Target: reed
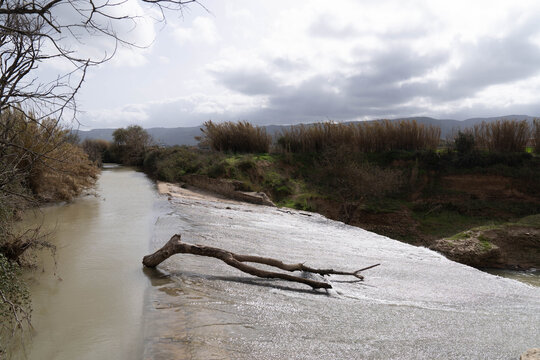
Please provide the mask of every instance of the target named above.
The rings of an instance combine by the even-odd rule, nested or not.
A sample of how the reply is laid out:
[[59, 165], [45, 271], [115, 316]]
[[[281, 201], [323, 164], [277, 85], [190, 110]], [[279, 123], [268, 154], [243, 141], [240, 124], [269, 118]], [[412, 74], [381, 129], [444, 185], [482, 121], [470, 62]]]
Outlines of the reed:
[[532, 137], [533, 139], [535, 152], [538, 154], [540, 154], [540, 119], [534, 119], [533, 122], [533, 132]]
[[420, 150], [435, 149], [439, 143], [441, 131], [439, 127], [426, 126], [415, 121], [393, 121], [385, 120], [372, 122], [361, 122], [346, 124], [334, 123], [330, 122], [293, 126], [282, 131], [279, 136], [277, 144], [283, 151], [295, 153], [318, 153], [339, 147], [347, 147], [356, 152], [380, 152], [396, 150]]
[[525, 151], [528, 142], [531, 136], [531, 128], [526, 120], [519, 121], [517, 120], [499, 120], [491, 123], [484, 122], [474, 126], [473, 131], [475, 139], [475, 143], [478, 148], [492, 152], [498, 152], [502, 153], [507, 152], [521, 152]]
[[269, 151], [272, 138], [266, 132], [265, 128], [254, 126], [248, 122], [244, 121], [236, 122], [227, 122], [216, 124], [211, 121], [207, 121], [201, 130], [204, 134], [200, 139], [202, 144], [207, 144], [211, 149], [223, 152], [246, 153], [265, 153]]

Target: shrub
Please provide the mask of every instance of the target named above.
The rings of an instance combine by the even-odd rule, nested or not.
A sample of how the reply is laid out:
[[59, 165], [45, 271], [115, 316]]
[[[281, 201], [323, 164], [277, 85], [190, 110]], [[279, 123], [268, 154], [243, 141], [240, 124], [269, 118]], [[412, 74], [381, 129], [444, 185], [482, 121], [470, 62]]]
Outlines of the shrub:
[[227, 163], [224, 161], [220, 161], [222, 162], [217, 162], [211, 165], [210, 166], [207, 170], [207, 175], [212, 178], [217, 178], [225, 176], [227, 173]]
[[[3, 166], [16, 160], [20, 184], [24, 187], [30, 189], [35, 196], [43, 200], [51, 201], [70, 200], [94, 184], [98, 174], [98, 170], [80, 147], [70, 142], [70, 131], [61, 127], [55, 119], [45, 119], [39, 122], [16, 113], [7, 112], [3, 114], [1, 121], [11, 124], [6, 132], [12, 146], [4, 151], [1, 158]], [[10, 174], [11, 178], [17, 174]]]
[[146, 173], [157, 179], [171, 182], [180, 181], [182, 176], [186, 174], [191, 174], [204, 173], [213, 177], [218, 177], [225, 174], [227, 170], [227, 165], [224, 160], [224, 156], [220, 153], [204, 152], [195, 148], [191, 148], [186, 146], [176, 146], [167, 148], [156, 148], [148, 152], [145, 157], [143, 163], [143, 167]]
[[242, 172], [246, 172], [250, 170], [255, 168], [256, 166], [255, 160], [250, 156], [246, 155], [238, 161], [236, 165], [238, 169], [242, 171]]
[[163, 158], [164, 154], [164, 149], [156, 148], [146, 153], [143, 162], [143, 168], [146, 173], [153, 177], [155, 177], [157, 173], [158, 169], [158, 162]]
[[454, 140], [454, 145], [455, 149], [460, 155], [464, 154], [468, 154], [472, 152], [474, 150], [475, 144], [475, 138], [473, 133], [469, 132], [463, 132], [459, 131]]
[[340, 148], [336, 150], [330, 150], [323, 155], [319, 165], [321, 181], [329, 190], [335, 194], [342, 200], [346, 202], [358, 200], [375, 199], [397, 192], [403, 184], [403, 171], [395, 168], [385, 168], [374, 165], [360, 158], [357, 158], [345, 148]]
[[268, 153], [271, 142], [271, 138], [266, 132], [265, 128], [254, 126], [247, 122], [243, 121], [235, 123], [231, 122], [216, 124], [211, 121], [207, 121], [201, 130], [204, 135], [198, 139], [202, 146], [207, 145], [215, 151], [241, 153]]
[[97, 166], [101, 166], [105, 159], [107, 153], [111, 145], [111, 143], [105, 140], [99, 139], [86, 139], [82, 142], [81, 147], [85, 152], [90, 160], [94, 162]]

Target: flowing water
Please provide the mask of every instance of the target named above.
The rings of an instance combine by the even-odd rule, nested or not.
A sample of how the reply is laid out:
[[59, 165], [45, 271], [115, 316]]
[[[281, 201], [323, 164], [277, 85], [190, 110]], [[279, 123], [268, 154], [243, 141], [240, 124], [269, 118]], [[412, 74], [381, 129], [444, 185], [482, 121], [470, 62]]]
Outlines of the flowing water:
[[517, 280], [522, 282], [528, 284], [538, 287], [540, 287], [540, 270], [533, 269], [526, 271], [521, 271], [498, 269], [487, 269], [486, 271], [492, 274], [508, 278]]
[[356, 269], [380, 262], [381, 266], [366, 271], [364, 282], [341, 276], [328, 277], [334, 289], [314, 291], [303, 285], [276, 280], [263, 280], [242, 273], [215, 259], [178, 254], [163, 263], [158, 270], [149, 273], [153, 281], [146, 313], [147, 323], [145, 358], [150, 359], [517, 359], [527, 348], [540, 347], [540, 288], [486, 273], [451, 261], [428, 249], [412, 246], [313, 214], [266, 207], [185, 198], [170, 200], [169, 212], [157, 220], [153, 247], [160, 247], [173, 233], [181, 233], [185, 242], [221, 247], [235, 252], [273, 257], [292, 263], [303, 262], [312, 267]]
[[153, 184], [142, 174], [126, 168], [113, 168], [102, 171], [97, 190], [99, 196], [86, 196], [66, 205], [47, 207], [34, 214], [29, 214], [27, 222], [42, 223], [44, 229], [53, 230], [49, 239], [56, 247], [56, 267], [49, 253], [40, 254], [38, 270], [29, 273], [33, 305], [32, 323], [34, 330], [24, 338], [15, 357], [33, 359], [139, 359], [143, 351], [143, 322], [144, 294], [149, 282], [142, 271], [141, 258], [147, 253], [152, 231], [156, 193]]
[[[100, 197], [86, 197], [66, 206], [51, 207], [43, 210], [44, 224], [54, 224], [58, 264], [55, 276], [52, 264], [45, 262], [46, 272], [33, 272], [34, 334], [26, 343], [25, 351], [29, 359], [411, 359], [515, 359], [528, 348], [540, 347], [540, 288], [490, 274], [452, 262], [429, 250], [408, 245], [313, 214], [217, 200], [197, 195], [178, 198], [156, 197], [152, 183], [141, 174], [127, 169], [104, 170], [99, 183]], [[314, 291], [304, 285], [276, 280], [264, 280], [239, 272], [216, 259], [177, 254], [155, 269], [142, 269], [141, 258], [150, 250], [161, 246], [175, 233], [181, 233], [183, 241], [225, 248], [235, 252], [274, 257], [287, 262], [305, 262], [309, 266], [352, 270], [380, 262], [382, 266], [366, 271], [364, 283], [341, 275], [328, 277], [334, 289]]]

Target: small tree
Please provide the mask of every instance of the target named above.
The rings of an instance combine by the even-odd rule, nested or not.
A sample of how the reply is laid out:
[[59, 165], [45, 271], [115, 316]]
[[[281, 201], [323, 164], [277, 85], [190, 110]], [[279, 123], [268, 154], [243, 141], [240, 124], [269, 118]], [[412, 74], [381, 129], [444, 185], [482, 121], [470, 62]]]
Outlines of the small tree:
[[475, 145], [475, 140], [474, 135], [470, 132], [462, 132], [460, 130], [454, 140], [454, 145], [455, 149], [458, 153], [458, 154], [462, 155], [471, 153], [474, 149]]
[[125, 128], [119, 128], [113, 132], [113, 144], [111, 150], [114, 159], [117, 161], [127, 165], [142, 165], [144, 158], [144, 156], [149, 147], [154, 144], [152, 137], [140, 126], [136, 125], [132, 125]]
[[112, 144], [106, 140], [100, 139], [85, 139], [81, 145], [82, 148], [88, 156], [90, 160], [94, 162], [97, 165], [101, 167], [107, 152]]

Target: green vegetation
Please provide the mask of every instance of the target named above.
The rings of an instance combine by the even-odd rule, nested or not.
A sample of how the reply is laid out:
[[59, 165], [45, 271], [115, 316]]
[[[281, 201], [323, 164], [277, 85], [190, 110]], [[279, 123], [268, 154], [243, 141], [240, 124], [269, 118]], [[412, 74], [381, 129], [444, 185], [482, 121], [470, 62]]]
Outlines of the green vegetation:
[[493, 244], [483, 235], [479, 235], [478, 238], [480, 245], [481, 249], [484, 251], [488, 251], [492, 249], [493, 248]]
[[531, 215], [523, 218], [516, 222], [516, 224], [521, 225], [536, 227], [540, 227], [540, 214], [535, 214], [537, 215]]
[[0, 331], [0, 344], [5, 344], [9, 341], [2, 338], [11, 336], [21, 326], [29, 324], [31, 308], [31, 302], [29, 292], [26, 284], [21, 277], [21, 269], [18, 264], [8, 259], [0, 252], [0, 297], [3, 301], [0, 301]]
[[540, 214], [536, 214], [508, 222], [487, 222], [482, 225], [476, 226], [469, 226], [468, 230], [455, 233], [455, 234], [446, 238], [449, 240], [453, 240], [468, 239], [474, 236], [478, 239], [483, 250], [490, 250], [493, 245], [486, 236], [481, 233], [492, 230], [501, 230], [506, 228], [526, 226], [527, 227], [540, 228]]
[[423, 212], [413, 212], [413, 218], [419, 222], [419, 231], [423, 234], [427, 235], [433, 238], [443, 238], [460, 232], [461, 231], [492, 222], [494, 220], [487, 216], [482, 216], [482, 214], [474, 215], [463, 212], [453, 209], [448, 209], [452, 207], [447, 204], [440, 204], [440, 210], [432, 213], [426, 214]]
[[448, 236], [476, 226], [502, 223], [540, 212], [540, 181], [540, 158], [525, 151], [525, 140], [529, 141], [538, 122], [531, 127], [525, 122], [511, 121], [482, 124], [458, 133], [445, 147], [438, 147], [440, 128], [422, 126], [413, 121], [390, 122], [384, 121], [346, 125], [327, 123], [294, 126], [277, 135], [275, 146], [270, 150], [268, 134], [246, 122], [217, 124], [206, 122], [199, 148], [179, 147], [149, 147], [144, 155], [143, 168], [153, 178], [171, 182], [182, 182], [186, 175], [195, 174], [216, 178], [234, 180], [235, 188], [245, 191], [264, 191], [279, 206], [320, 212], [329, 217], [410, 242], [427, 244], [434, 239]]
[[470, 231], [463, 231], [465, 232], [461, 232], [454, 235], [449, 238], [451, 240], [460, 240], [467, 239], [471, 237], [471, 235]]
[[153, 140], [146, 130], [139, 126], [135, 125], [131, 125], [126, 128], [119, 128], [113, 132], [113, 144], [107, 149], [111, 160], [128, 165], [142, 165], [146, 152], [150, 149], [153, 144]]

